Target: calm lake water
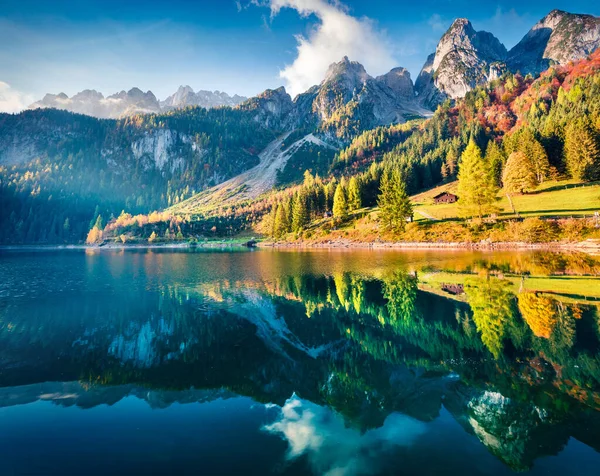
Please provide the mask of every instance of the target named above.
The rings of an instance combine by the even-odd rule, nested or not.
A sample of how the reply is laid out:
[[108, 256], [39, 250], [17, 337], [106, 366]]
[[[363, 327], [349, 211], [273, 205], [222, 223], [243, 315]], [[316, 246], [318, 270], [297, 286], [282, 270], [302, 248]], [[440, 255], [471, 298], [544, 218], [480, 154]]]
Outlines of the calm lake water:
[[587, 255], [540, 252], [512, 253], [356, 251], [187, 251], [127, 250], [5, 251], [0, 251], [0, 475], [237, 474], [421, 475], [434, 474], [502, 475], [513, 473], [599, 475], [600, 462], [600, 261]]

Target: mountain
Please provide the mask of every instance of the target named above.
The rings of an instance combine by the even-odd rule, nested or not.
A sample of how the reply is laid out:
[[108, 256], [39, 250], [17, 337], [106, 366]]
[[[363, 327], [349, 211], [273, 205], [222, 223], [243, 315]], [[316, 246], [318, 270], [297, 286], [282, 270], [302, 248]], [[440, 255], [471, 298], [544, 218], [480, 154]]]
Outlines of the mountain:
[[249, 99], [238, 95], [229, 96], [226, 92], [201, 90], [196, 92], [189, 86], [180, 86], [176, 92], [164, 100], [159, 103], [163, 110], [168, 110], [177, 108], [181, 108], [189, 106], [200, 106], [205, 108], [209, 108], [226, 106], [233, 107]]
[[268, 128], [285, 129], [295, 126], [294, 119], [296, 115], [295, 106], [290, 95], [286, 91], [284, 87], [280, 87], [276, 89], [267, 89], [262, 93], [240, 104], [239, 109], [252, 112], [256, 121], [264, 125]]
[[426, 107], [434, 108], [447, 98], [455, 99], [463, 97], [476, 86], [497, 78], [507, 70], [538, 75], [554, 64], [565, 64], [571, 61], [585, 58], [600, 46], [600, 18], [589, 15], [573, 14], [554, 9], [535, 25], [519, 43], [508, 52], [496, 37], [485, 31], [475, 31], [472, 25], [467, 19], [461, 18], [457, 19], [439, 41], [435, 52], [428, 57], [415, 83], [415, 91], [421, 104]]
[[416, 101], [410, 73], [404, 68], [395, 68], [386, 74], [373, 79], [361, 64], [345, 57], [339, 62], [331, 64], [322, 82], [292, 100], [283, 87], [273, 90], [269, 90], [241, 104], [240, 109], [255, 111], [256, 120], [269, 127], [276, 127], [281, 130], [291, 130], [297, 128], [316, 130], [323, 138], [339, 145], [348, 141], [358, 132], [382, 125], [405, 122], [410, 119], [430, 115], [430, 111], [423, 108]]
[[62, 93], [56, 95], [47, 93], [43, 99], [30, 105], [28, 109], [47, 108], [56, 108], [100, 118], [117, 118], [128, 115], [160, 112], [160, 103], [150, 90], [145, 93], [138, 88], [133, 88], [128, 91], [122, 91], [105, 98], [102, 93], [92, 90], [85, 90], [69, 98], [66, 94]]
[[573, 14], [558, 10], [553, 10], [536, 24], [508, 54], [507, 63], [512, 71], [519, 71], [523, 74], [531, 73], [535, 75], [545, 70], [552, 64], [564, 64], [570, 61], [585, 58], [600, 46], [600, 18], [589, 15]]
[[450, 98], [454, 99], [464, 97], [468, 91], [479, 85], [496, 78], [502, 73], [507, 51], [503, 44], [492, 34], [484, 31], [476, 32], [469, 20], [459, 17], [442, 37], [437, 46], [435, 54], [429, 56], [416, 82], [415, 89], [421, 104], [427, 107], [433, 108], [445, 98]]
[[416, 103], [410, 74], [403, 68], [396, 68], [384, 75], [374, 78], [369, 75], [361, 64], [344, 57], [341, 61], [330, 66], [325, 78], [321, 84], [313, 102], [313, 110], [321, 122], [321, 127], [328, 135], [345, 138], [362, 130], [393, 123], [401, 123], [414, 117], [428, 115], [428, 111], [424, 110]]
[[195, 92], [188, 86], [180, 86], [176, 93], [170, 96], [165, 101], [159, 101], [151, 91], [143, 92], [138, 88], [134, 88], [111, 95], [105, 98], [102, 93], [94, 90], [83, 90], [70, 98], [64, 93], [56, 94], [46, 94], [43, 99], [30, 105], [27, 109], [54, 108], [105, 119], [115, 119], [136, 114], [157, 113], [192, 106], [199, 106], [207, 108], [226, 106], [233, 107], [248, 99], [239, 95], [230, 96], [226, 93], [218, 91], [211, 92], [202, 90]]

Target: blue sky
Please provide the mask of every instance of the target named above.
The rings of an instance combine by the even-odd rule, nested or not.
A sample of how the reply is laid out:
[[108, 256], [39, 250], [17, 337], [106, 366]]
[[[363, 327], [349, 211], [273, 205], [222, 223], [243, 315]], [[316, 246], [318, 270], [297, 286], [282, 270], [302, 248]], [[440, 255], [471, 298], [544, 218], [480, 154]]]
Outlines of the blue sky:
[[145, 1], [109, 0], [0, 0], [0, 109], [9, 110], [41, 97], [47, 92], [72, 94], [87, 88], [99, 90], [106, 95], [135, 86], [152, 91], [162, 100], [181, 84], [188, 84], [195, 89], [217, 89], [250, 96], [269, 88], [284, 85], [295, 94], [320, 81], [326, 64], [345, 55], [364, 63], [371, 75], [381, 74], [395, 66], [407, 66], [414, 80], [427, 55], [434, 51], [438, 39], [456, 17], [468, 17], [476, 28], [491, 31], [509, 48], [518, 42], [533, 24], [554, 8], [580, 13], [600, 14], [600, 1], [522, 1], [472, 2], [464, 0], [247, 0]]

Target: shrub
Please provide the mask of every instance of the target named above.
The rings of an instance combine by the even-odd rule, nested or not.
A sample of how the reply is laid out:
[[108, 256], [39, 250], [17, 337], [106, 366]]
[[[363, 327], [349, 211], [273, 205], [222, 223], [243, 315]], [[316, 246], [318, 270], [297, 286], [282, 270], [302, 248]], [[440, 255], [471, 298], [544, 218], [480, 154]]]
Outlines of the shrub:
[[543, 220], [538, 217], [525, 219], [520, 225], [520, 231], [519, 235], [521, 240], [530, 243], [535, 243], [548, 242], [556, 240], [558, 236], [558, 227], [555, 221]]
[[569, 218], [560, 222], [561, 237], [570, 241], [579, 241], [584, 238], [588, 231], [588, 225], [587, 220], [583, 219], [579, 219]]

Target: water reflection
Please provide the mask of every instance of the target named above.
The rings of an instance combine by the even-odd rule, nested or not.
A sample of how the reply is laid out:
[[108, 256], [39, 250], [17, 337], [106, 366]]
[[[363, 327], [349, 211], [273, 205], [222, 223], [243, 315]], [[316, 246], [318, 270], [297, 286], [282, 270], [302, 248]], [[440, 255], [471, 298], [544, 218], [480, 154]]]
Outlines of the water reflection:
[[174, 403], [200, 403], [243, 395], [277, 410], [258, 430], [285, 441], [288, 449], [280, 458], [291, 464], [300, 460], [316, 473], [355, 474], [383, 471], [395, 455], [423, 445], [432, 425], [450, 419], [465, 434], [476, 438], [494, 457], [513, 470], [530, 469], [538, 457], [560, 453], [572, 437], [600, 451], [600, 267], [596, 259], [580, 254], [530, 253], [513, 255], [449, 254], [364, 254], [258, 253], [75, 253], [26, 255], [6, 254], [0, 258], [0, 403], [1, 408], [43, 400], [63, 406], [90, 408], [135, 396], [155, 408], [167, 408]]

